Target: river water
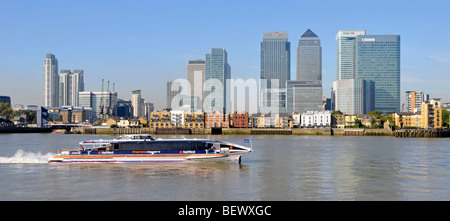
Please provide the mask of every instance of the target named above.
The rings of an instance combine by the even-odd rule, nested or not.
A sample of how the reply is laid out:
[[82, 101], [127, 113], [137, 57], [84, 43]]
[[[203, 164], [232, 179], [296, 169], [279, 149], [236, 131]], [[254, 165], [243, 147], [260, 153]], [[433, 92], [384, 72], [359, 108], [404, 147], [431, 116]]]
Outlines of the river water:
[[[76, 148], [80, 141], [94, 139], [109, 139], [114, 137], [94, 135], [37, 134], [0, 134], [0, 200], [36, 200], [40, 201], [53, 200], [126, 200], [165, 201], [300, 201], [308, 200], [317, 201], [401, 201], [420, 200], [433, 201], [450, 200], [450, 138], [400, 138], [380, 136], [376, 137], [271, 135], [244, 136], [236, 135], [195, 136], [213, 138], [242, 143], [243, 139], [251, 138], [255, 151], [243, 156], [241, 164], [234, 162], [224, 163], [118, 163], [66, 164], [48, 164], [47, 158], [59, 149]], [[164, 137], [184, 137], [182, 136], [160, 136]]]

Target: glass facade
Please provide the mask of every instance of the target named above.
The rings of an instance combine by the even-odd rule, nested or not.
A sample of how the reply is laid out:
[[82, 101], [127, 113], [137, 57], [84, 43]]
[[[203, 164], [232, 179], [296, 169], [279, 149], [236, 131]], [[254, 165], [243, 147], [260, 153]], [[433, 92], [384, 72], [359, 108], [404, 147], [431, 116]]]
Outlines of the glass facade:
[[106, 116], [112, 116], [114, 113], [115, 107], [117, 103], [118, 99], [117, 98], [117, 92], [79, 92], [79, 106], [82, 107], [88, 107], [92, 108], [93, 114], [97, 119], [100, 119]]
[[305, 113], [308, 111], [321, 111], [323, 103], [322, 100], [322, 86], [321, 81], [288, 81], [286, 90], [287, 98], [286, 105], [287, 103], [287, 113], [297, 112], [301, 113]]
[[[224, 110], [227, 111], [227, 103], [229, 103], [226, 98], [227, 96], [227, 79], [231, 79], [231, 68], [227, 60], [227, 51], [223, 48], [212, 48], [211, 53], [205, 55], [205, 96], [204, 103], [203, 107], [205, 112], [210, 113], [217, 111], [223, 112]], [[221, 84], [220, 86], [216, 84]], [[214, 96], [209, 96], [211, 94]]]
[[317, 80], [322, 81], [322, 50], [319, 37], [309, 29], [300, 37], [298, 42], [297, 53], [297, 72], [296, 79], [304, 81], [307, 80]]
[[339, 31], [336, 36], [337, 56], [337, 69], [336, 80], [352, 79], [355, 77], [356, 53], [355, 55], [356, 43], [356, 39], [358, 35], [365, 35], [365, 30], [356, 30], [354, 31]]
[[[286, 112], [286, 84], [289, 79], [290, 81], [290, 43], [288, 40], [288, 32], [263, 32], [263, 41], [261, 42], [260, 79], [264, 81], [266, 79], [266, 87], [260, 89], [261, 105], [262, 106], [272, 107], [272, 103], [277, 106], [278, 103], [278, 111], [282, 113]], [[278, 99], [272, 102], [272, 93], [276, 93], [273, 95]], [[272, 84], [272, 80], [279, 80], [277, 85]]]
[[374, 109], [383, 113], [400, 112], [400, 35], [363, 35], [357, 37], [357, 57], [356, 78], [364, 79], [373, 81], [375, 86], [375, 103]]
[[286, 88], [286, 83], [290, 78], [290, 43], [288, 40], [288, 32], [264, 32], [263, 37], [263, 41], [261, 44], [261, 79], [268, 79], [267, 86], [269, 88], [271, 88], [270, 79], [278, 79], [280, 88]]
[[344, 113], [352, 115], [357, 114], [366, 114], [371, 111], [373, 111], [374, 103], [374, 82], [369, 80], [359, 79], [347, 79], [343, 80], [337, 80], [333, 82], [333, 96], [334, 110], [339, 110]]

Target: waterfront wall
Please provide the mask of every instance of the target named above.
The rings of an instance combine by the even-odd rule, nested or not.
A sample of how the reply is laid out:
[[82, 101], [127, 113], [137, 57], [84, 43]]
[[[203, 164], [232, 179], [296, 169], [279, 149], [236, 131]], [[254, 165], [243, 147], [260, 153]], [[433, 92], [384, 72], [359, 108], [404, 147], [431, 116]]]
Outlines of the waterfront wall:
[[420, 137], [431, 138], [446, 137], [450, 137], [450, 130], [446, 129], [447, 130], [397, 130], [394, 132], [394, 136], [397, 137], [406, 137], [404, 138], [413, 137]]
[[373, 129], [351, 128], [340, 129], [336, 128], [308, 129], [300, 129], [296, 128], [292, 129], [272, 129], [244, 128], [218, 128], [221, 130], [215, 130], [199, 128], [197, 129], [175, 128], [158, 129], [152, 128], [79, 128], [78, 131], [83, 134], [112, 134], [116, 135], [127, 134], [156, 134], [154, 135], [163, 134], [191, 134], [195, 135], [204, 134], [243, 135], [318, 135], [341, 136], [384, 136], [407, 137], [450, 137], [450, 130], [397, 130], [393, 131], [388, 129]]

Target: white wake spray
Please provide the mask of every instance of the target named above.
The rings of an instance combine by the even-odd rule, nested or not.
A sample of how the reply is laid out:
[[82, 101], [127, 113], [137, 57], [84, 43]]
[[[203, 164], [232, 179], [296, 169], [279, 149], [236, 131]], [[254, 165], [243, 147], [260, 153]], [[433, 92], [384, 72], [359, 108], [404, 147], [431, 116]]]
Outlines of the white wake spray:
[[48, 158], [52, 156], [53, 155], [52, 153], [42, 154], [40, 152], [36, 153], [30, 152], [26, 152], [22, 150], [18, 150], [12, 157], [1, 157], [0, 155], [0, 164], [15, 163], [19, 164], [22, 163], [48, 163]]

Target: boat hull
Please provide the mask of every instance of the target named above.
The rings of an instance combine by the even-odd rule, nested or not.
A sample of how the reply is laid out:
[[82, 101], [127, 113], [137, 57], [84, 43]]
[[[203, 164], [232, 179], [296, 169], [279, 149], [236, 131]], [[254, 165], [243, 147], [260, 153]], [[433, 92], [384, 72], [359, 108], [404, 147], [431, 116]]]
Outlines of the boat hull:
[[241, 156], [245, 153], [229, 153], [225, 154], [103, 154], [81, 155], [68, 155], [64, 154], [56, 155], [52, 157], [47, 161], [50, 163], [128, 163], [151, 162], [182, 162], [205, 161], [223, 162], [226, 161], [239, 161]]

